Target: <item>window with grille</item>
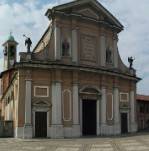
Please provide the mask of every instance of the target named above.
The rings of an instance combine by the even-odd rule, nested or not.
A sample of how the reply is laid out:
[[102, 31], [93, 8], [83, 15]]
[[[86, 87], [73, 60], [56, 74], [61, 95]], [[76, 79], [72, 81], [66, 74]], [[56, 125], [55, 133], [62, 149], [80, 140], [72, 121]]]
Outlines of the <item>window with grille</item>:
[[49, 87], [47, 86], [34, 86], [34, 96], [37, 97], [49, 97]]
[[128, 102], [128, 93], [120, 93], [120, 102]]

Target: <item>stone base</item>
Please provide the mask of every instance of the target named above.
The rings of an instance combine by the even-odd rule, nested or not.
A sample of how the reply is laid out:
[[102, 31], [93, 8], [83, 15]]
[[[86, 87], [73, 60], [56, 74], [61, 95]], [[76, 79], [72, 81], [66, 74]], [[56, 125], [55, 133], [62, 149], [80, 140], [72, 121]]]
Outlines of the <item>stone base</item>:
[[63, 126], [61, 125], [51, 125], [50, 132], [48, 133], [51, 133], [47, 135], [50, 135], [51, 138], [64, 138]]
[[114, 127], [113, 126], [101, 125], [101, 135], [107, 135], [105, 136], [109, 135], [113, 135], [114, 131]]
[[23, 132], [24, 128], [22, 127], [16, 127], [14, 130], [14, 137], [17, 138], [23, 138]]
[[138, 123], [131, 123], [131, 127], [130, 132], [133, 133], [137, 132], [138, 129], [137, 124]]
[[47, 129], [47, 138], [51, 138], [51, 127], [48, 126]]
[[114, 135], [120, 135], [121, 133], [121, 128], [120, 124], [116, 124], [115, 126], [114, 124]]
[[106, 136], [110, 135], [108, 136], [113, 135], [119, 135], [120, 133], [120, 125], [111, 125], [113, 126], [105, 125], [101, 125], [101, 136]]
[[97, 128], [96, 132], [97, 136], [100, 136], [101, 134], [101, 128], [98, 124], [97, 126]]
[[79, 137], [81, 136], [80, 125], [74, 125], [71, 127], [64, 127], [61, 125], [53, 125], [50, 127], [48, 127], [47, 133], [47, 137], [52, 138], [65, 138], [63, 137], [68, 138]]
[[81, 129], [80, 125], [73, 125], [72, 130], [72, 137], [80, 137], [81, 135]]
[[26, 124], [24, 125], [23, 138], [25, 139], [29, 139], [33, 137], [32, 125], [30, 124]]
[[73, 134], [72, 129], [72, 127], [64, 127], [64, 137], [67, 138], [72, 138]]

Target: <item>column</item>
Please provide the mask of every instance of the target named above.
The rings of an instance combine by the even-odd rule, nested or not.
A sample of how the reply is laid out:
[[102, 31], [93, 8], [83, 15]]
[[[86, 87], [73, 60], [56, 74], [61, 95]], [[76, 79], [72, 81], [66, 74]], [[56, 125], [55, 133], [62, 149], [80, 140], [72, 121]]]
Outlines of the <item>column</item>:
[[118, 39], [116, 34], [114, 37], [114, 43], [113, 41], [114, 45], [114, 67], [117, 68], [118, 68], [118, 54], [117, 43]]
[[79, 97], [78, 93], [79, 95], [78, 87], [78, 83], [73, 83], [73, 136], [79, 137], [81, 135], [80, 132], [79, 115]]
[[55, 81], [52, 84], [52, 118], [51, 133], [51, 138], [59, 138], [63, 137], [63, 132], [62, 121], [62, 117], [61, 102], [61, 82]]
[[56, 60], [60, 60], [61, 58], [61, 36], [60, 29], [56, 24], [55, 26], [54, 32], [55, 44], [55, 52], [54, 53], [55, 57], [54, 55], [55, 59]]
[[119, 134], [120, 132], [120, 117], [119, 102], [119, 90], [116, 86], [114, 89], [114, 125], [115, 129], [114, 132], [115, 134]]
[[100, 54], [101, 66], [105, 66], [106, 64], [106, 40], [105, 35], [103, 32], [100, 36]]
[[25, 83], [25, 91], [26, 89], [25, 94], [25, 120], [24, 129], [24, 133], [23, 137], [26, 138], [32, 138], [32, 126], [31, 122], [32, 124], [31, 120], [32, 116], [31, 118], [32, 114], [31, 113], [31, 94], [32, 90], [31, 92], [32, 81], [29, 79], [27, 79]]
[[78, 61], [78, 40], [77, 33], [77, 29], [73, 29], [72, 32], [72, 61], [75, 63], [79, 62]]
[[106, 129], [106, 88], [104, 87], [102, 87], [102, 93], [101, 106], [101, 134], [105, 134], [106, 132], [105, 133]]
[[131, 132], [136, 132], [137, 130], [137, 126], [135, 118], [136, 113], [135, 106], [136, 101], [135, 100], [135, 93], [132, 89], [130, 92], [130, 103], [131, 107], [130, 105], [131, 110], [130, 114], [130, 118], [131, 124], [130, 122], [131, 126]]

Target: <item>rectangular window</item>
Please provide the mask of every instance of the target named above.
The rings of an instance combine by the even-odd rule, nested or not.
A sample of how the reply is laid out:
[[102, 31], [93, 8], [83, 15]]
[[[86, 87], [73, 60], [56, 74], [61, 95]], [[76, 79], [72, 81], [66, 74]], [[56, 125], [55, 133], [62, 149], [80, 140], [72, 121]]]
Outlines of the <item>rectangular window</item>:
[[143, 104], [140, 104], [140, 113], [144, 113], [144, 109]]
[[128, 102], [129, 101], [128, 97], [128, 93], [120, 93], [120, 102]]
[[47, 86], [34, 86], [34, 96], [37, 97], [49, 97], [49, 87]]

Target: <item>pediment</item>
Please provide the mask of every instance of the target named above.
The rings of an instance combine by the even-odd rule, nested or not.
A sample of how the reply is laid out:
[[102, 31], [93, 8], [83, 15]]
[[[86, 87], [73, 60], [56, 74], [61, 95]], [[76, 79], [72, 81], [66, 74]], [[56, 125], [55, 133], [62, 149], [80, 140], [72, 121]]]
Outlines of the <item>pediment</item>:
[[97, 20], [102, 20], [104, 19], [113, 25], [118, 27], [121, 31], [123, 29], [123, 25], [106, 9], [96, 0], [75, 0], [75, 1], [61, 5], [56, 6], [51, 9], [48, 9], [47, 13], [46, 11], [46, 15], [48, 18], [52, 18], [53, 12], [56, 11], [65, 13], [69, 15], [72, 13], [75, 14], [79, 14], [87, 17], [96, 19]]
[[42, 101], [39, 102], [37, 102], [36, 105], [40, 105], [43, 106], [48, 104]]
[[35, 101], [33, 105], [36, 106], [50, 106], [50, 104], [46, 101], [36, 101], [36, 103]]
[[80, 13], [79, 14], [89, 18], [93, 18], [94, 19], [99, 20], [99, 14], [98, 14], [91, 9], [89, 8], [85, 8], [80, 10], [76, 13]]

